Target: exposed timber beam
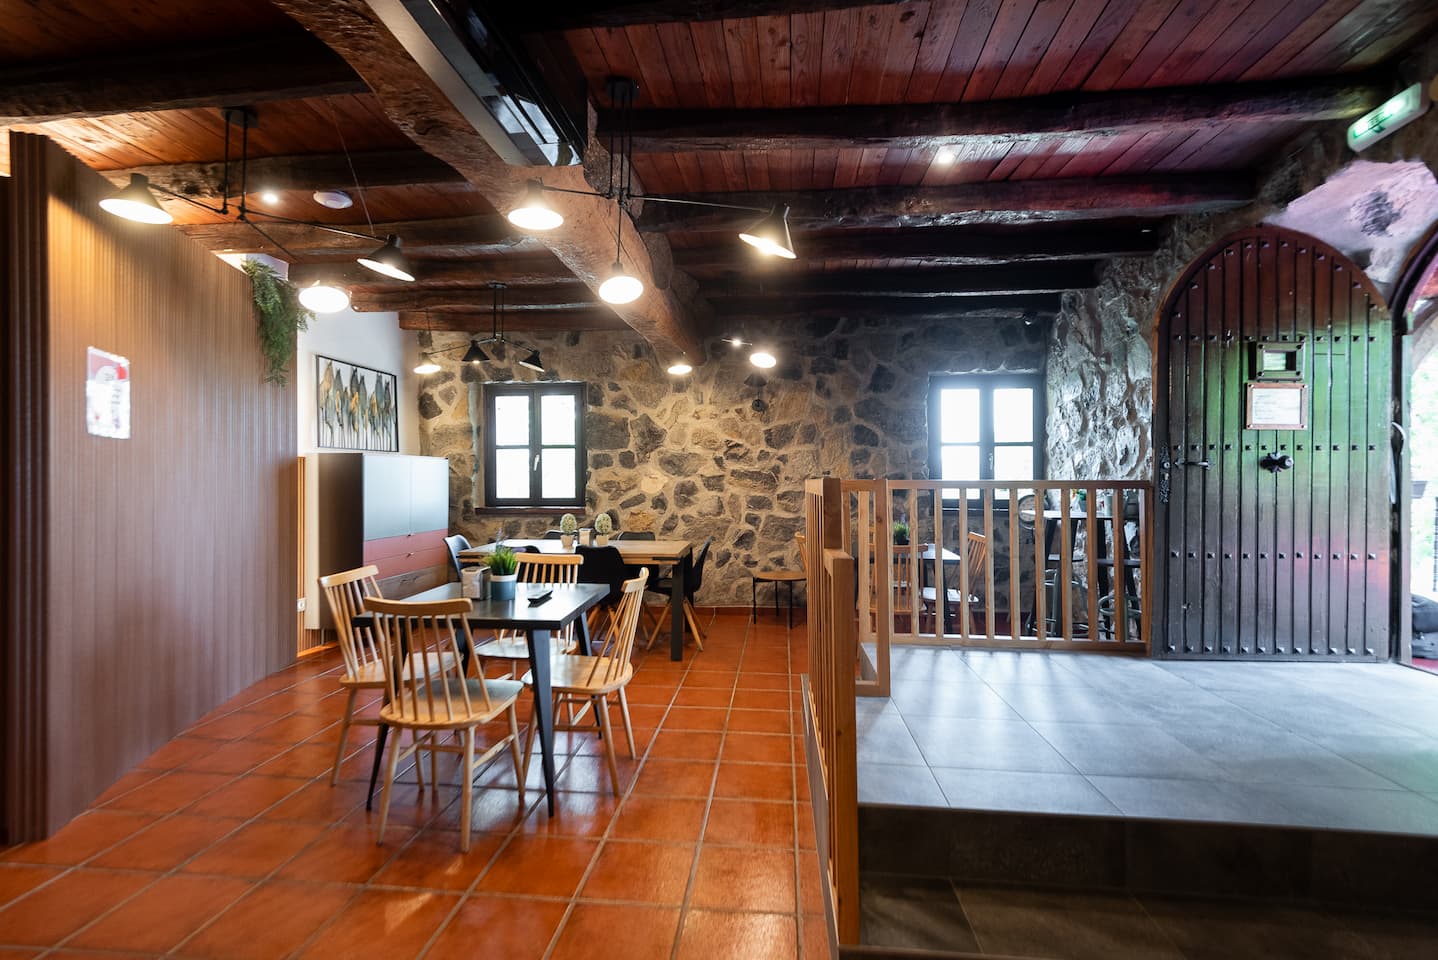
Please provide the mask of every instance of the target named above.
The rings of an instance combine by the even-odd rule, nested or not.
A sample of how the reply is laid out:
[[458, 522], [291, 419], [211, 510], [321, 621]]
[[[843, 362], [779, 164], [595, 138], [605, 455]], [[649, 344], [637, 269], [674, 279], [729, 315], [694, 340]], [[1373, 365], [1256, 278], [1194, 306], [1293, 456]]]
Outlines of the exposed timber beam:
[[[577, 331], [609, 331], [630, 329], [623, 319], [609, 309], [595, 308], [580, 310], [558, 311], [530, 311], [504, 316], [504, 330], [506, 334], [519, 331], [561, 333]], [[489, 312], [438, 311], [424, 312], [410, 312], [400, 311], [399, 322], [401, 329], [421, 331], [451, 331], [488, 335], [492, 329], [492, 318]]]
[[[464, 183], [464, 178], [446, 164], [420, 149], [411, 148], [356, 152], [352, 154], [309, 154], [289, 156], [251, 157], [247, 163], [249, 183], [258, 189], [291, 190], [347, 189], [356, 179], [366, 187], [411, 186]], [[159, 187], [205, 202], [218, 202], [225, 173], [223, 161], [167, 164], [102, 171], [105, 176], [117, 185], [127, 183], [131, 174], [142, 174]], [[237, 168], [232, 164], [231, 175], [237, 176]]]
[[[503, 218], [495, 215], [475, 215], [465, 217], [380, 223], [374, 224], [374, 234], [381, 239], [390, 234], [400, 237], [403, 249], [408, 253], [439, 252], [456, 257], [513, 248], [525, 241]], [[346, 236], [308, 225], [270, 222], [257, 215], [253, 222], [282, 246], [294, 252], [321, 255], [327, 253], [373, 249], [379, 241]], [[217, 223], [183, 224], [178, 227], [182, 232], [213, 250], [232, 250], [246, 252], [273, 252], [277, 249], [257, 230], [247, 222], [226, 221]], [[363, 233], [370, 229], [363, 223], [338, 225], [345, 229]]]
[[1000, 294], [1035, 294], [1096, 287], [1099, 265], [1093, 261], [1076, 260], [1051, 263], [960, 268], [872, 269], [761, 276], [750, 273], [701, 283], [701, 292], [717, 305], [723, 299], [775, 296], [794, 297], [827, 296], [933, 299]]
[[[1153, 253], [1160, 237], [1157, 228], [1145, 228], [1066, 224], [1042, 225], [1021, 229], [934, 228], [930, 230], [800, 237], [793, 242], [802, 261], [909, 259], [954, 265], [1054, 260], [1086, 260]], [[681, 267], [726, 267], [741, 270], [766, 269], [773, 273], [793, 271], [793, 262], [761, 258], [729, 242], [707, 246], [675, 249], [675, 264]]]
[[[795, 227], [811, 220], [813, 226], [926, 227], [982, 223], [999, 224], [1052, 220], [1105, 219], [1134, 215], [1153, 216], [1216, 212], [1241, 207], [1255, 198], [1255, 180], [1247, 174], [1210, 173], [982, 182], [931, 187], [876, 187], [791, 193], [775, 191], [678, 195], [682, 199], [760, 207], [788, 204]], [[710, 207], [647, 202], [639, 219], [640, 230], [650, 232], [736, 228], [753, 215]]]
[[346, 62], [309, 34], [298, 30], [203, 43], [167, 45], [164, 50], [148, 50], [71, 62], [14, 65], [0, 70], [0, 126], [38, 123], [55, 120], [367, 92], [367, 87]]
[[[630, 118], [636, 153], [797, 149], [991, 147], [997, 142], [1034, 142], [1075, 135], [1107, 136], [1230, 123], [1262, 124], [1351, 119], [1378, 105], [1389, 93], [1392, 85], [1367, 75], [1192, 87], [1089, 93], [1067, 93], [1028, 98], [967, 103], [856, 105], [774, 109], [634, 110]], [[616, 129], [616, 113], [600, 111], [598, 136]]]
[[[497, 211], [508, 211], [519, 204], [527, 181], [539, 172], [531, 168], [510, 166], [480, 131], [488, 113], [458, 72], [418, 26], [401, 0], [272, 0], [278, 7], [341, 55], [368, 84], [388, 116], [415, 144], [448, 164], [468, 179]], [[645, 293], [631, 304], [611, 308], [659, 350], [702, 357], [702, 304], [682, 301], [675, 285], [667, 243], [631, 242], [624, 249], [623, 266], [645, 284]], [[618, 229], [633, 236], [633, 219], [601, 197], [565, 196], [565, 226], [537, 239], [593, 290], [607, 278], [614, 259]], [[592, 170], [601, 187], [609, 165], [592, 137], [585, 165], [544, 169], [548, 185], [583, 191], [597, 188], [585, 175]]]
[[714, 306], [721, 316], [762, 317], [772, 319], [803, 319], [818, 316], [878, 316], [890, 318], [941, 320], [960, 318], [970, 314], [999, 310], [1033, 314], [1057, 314], [1061, 303], [1060, 293], [1038, 294], [992, 294], [980, 297], [899, 298], [832, 296], [793, 298], [746, 297], [720, 301]]
[[[526, 285], [580, 284], [564, 266], [541, 248], [525, 256], [492, 257], [483, 261], [412, 260], [418, 281], [430, 287], [447, 284], [457, 286], [479, 287], [492, 281], [503, 282], [511, 286], [510, 296]], [[380, 291], [401, 290], [409, 286], [406, 282], [385, 279], [351, 260], [345, 262], [296, 264], [291, 266], [288, 277], [295, 283], [308, 284], [318, 280], [346, 284], [358, 291]]]
[[[561, 31], [596, 27], [613, 28], [644, 24], [750, 18], [763, 16], [814, 13], [850, 8], [860, 5], [856, 0], [677, 0], [621, 0], [617, 2], [545, 5], [512, 4], [504, 15], [506, 25], [521, 32]], [[886, 6], [911, 0], [863, 0], [862, 6]]]
[[[389, 288], [383, 291], [350, 291], [353, 308], [362, 311], [409, 311], [450, 308], [473, 310], [490, 310], [492, 302], [492, 291], [488, 288], [421, 287], [413, 289]], [[512, 288], [504, 291], [503, 312], [590, 309], [601, 307], [588, 288], [576, 282], [568, 285]]]

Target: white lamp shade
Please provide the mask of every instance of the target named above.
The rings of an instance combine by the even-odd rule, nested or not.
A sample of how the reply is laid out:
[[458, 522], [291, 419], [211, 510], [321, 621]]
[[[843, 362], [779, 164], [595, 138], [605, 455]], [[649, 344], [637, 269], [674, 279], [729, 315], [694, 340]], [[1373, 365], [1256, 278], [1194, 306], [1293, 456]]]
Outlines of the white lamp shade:
[[507, 219], [513, 224], [521, 229], [533, 231], [544, 231], [553, 229], [563, 224], [564, 218], [549, 205], [543, 194], [542, 186], [536, 181], [530, 181], [527, 185], [524, 199], [521, 204], [507, 215]]
[[762, 369], [768, 369], [774, 367], [777, 362], [776, 358], [771, 354], [766, 351], [756, 351], [750, 355], [750, 361], [753, 365]]
[[690, 374], [693, 369], [692, 365], [681, 361], [668, 366], [667, 371], [670, 375], [677, 376], [682, 376]]
[[413, 369], [414, 373], [420, 375], [429, 375], [440, 371], [441, 367], [430, 358], [425, 356]]
[[609, 277], [599, 288], [598, 293], [603, 300], [612, 304], [626, 304], [634, 301], [644, 292], [644, 285], [639, 279], [626, 273], [617, 261], [613, 266]]
[[350, 299], [346, 290], [317, 281], [310, 286], [301, 288], [298, 297], [301, 305], [316, 313], [333, 313], [343, 311], [349, 307]]

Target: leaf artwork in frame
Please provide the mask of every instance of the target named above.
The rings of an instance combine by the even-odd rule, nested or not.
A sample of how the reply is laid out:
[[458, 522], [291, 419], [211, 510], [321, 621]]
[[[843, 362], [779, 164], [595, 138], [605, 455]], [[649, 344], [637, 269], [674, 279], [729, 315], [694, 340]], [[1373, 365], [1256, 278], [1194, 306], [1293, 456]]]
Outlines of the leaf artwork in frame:
[[317, 446], [323, 448], [394, 452], [399, 450], [397, 414], [396, 375], [316, 354], [316, 373]]

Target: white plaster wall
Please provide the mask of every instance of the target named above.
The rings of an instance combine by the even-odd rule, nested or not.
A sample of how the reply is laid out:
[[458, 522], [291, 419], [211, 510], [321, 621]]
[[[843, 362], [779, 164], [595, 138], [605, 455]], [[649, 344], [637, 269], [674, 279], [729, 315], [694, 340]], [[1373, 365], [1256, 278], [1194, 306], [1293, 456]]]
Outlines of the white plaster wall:
[[316, 402], [316, 354], [397, 374], [400, 453], [420, 454], [418, 426], [418, 386], [420, 378], [411, 372], [418, 359], [417, 334], [399, 329], [397, 315], [392, 312], [346, 312], [321, 314], [298, 336], [295, 366], [295, 381], [297, 389], [298, 442], [300, 454], [317, 452]]

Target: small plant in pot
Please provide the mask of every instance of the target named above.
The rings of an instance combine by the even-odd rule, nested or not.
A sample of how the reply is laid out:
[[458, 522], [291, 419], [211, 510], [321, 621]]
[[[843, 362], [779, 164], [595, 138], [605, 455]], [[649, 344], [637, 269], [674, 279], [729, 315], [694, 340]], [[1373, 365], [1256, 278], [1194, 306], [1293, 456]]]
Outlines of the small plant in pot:
[[609, 536], [612, 532], [613, 528], [613, 521], [611, 517], [608, 513], [599, 513], [594, 520], [594, 531], [596, 535], [596, 545], [600, 546], [604, 546], [608, 544]]
[[565, 550], [573, 550], [578, 524], [577, 518], [571, 513], [565, 513], [560, 520], [561, 542]]
[[515, 595], [515, 586], [517, 578], [518, 557], [511, 548], [501, 545], [485, 558], [484, 562], [490, 573], [490, 598], [496, 600], [513, 600]]
[[910, 529], [907, 521], [898, 521], [893, 524], [893, 543], [897, 545], [907, 545], [910, 541]]

